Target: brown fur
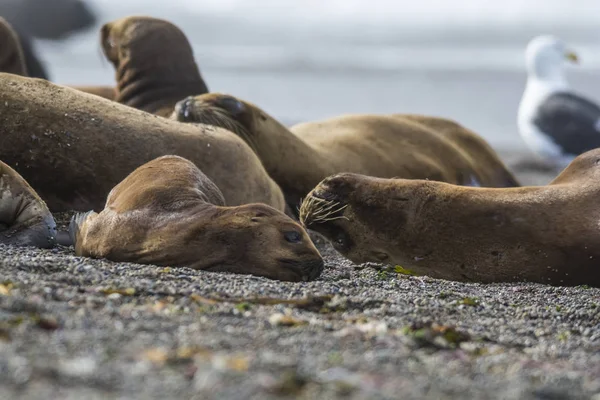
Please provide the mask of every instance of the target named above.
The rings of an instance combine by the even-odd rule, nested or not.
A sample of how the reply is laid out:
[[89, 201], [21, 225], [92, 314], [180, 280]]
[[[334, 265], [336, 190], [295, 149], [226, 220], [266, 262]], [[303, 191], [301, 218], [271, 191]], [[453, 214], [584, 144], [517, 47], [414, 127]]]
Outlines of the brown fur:
[[297, 281], [314, 279], [319, 276], [323, 268], [323, 260], [304, 229], [283, 213], [263, 204], [251, 204], [234, 207], [226, 207], [223, 197], [217, 186], [190, 161], [174, 156], [163, 156], [140, 166], [110, 192], [104, 209], [100, 214], [91, 213], [73, 219], [71, 228], [76, 254], [118, 261], [250, 274], [288, 281]]
[[6, 164], [0, 161], [0, 243], [21, 246], [32, 246], [44, 248], [51, 248], [56, 242], [57, 229], [55, 221], [44, 202], [27, 182], [16, 171]]
[[7, 21], [0, 17], [0, 72], [9, 73], [24, 76], [28, 75], [22, 47], [18, 36], [11, 26]]
[[209, 92], [202, 78], [193, 56], [193, 51], [184, 33], [177, 27], [169, 22], [151, 17], [132, 16], [105, 24], [101, 29], [101, 44], [105, 55], [116, 69], [117, 90], [115, 100], [126, 105], [161, 116], [169, 116], [172, 112], [176, 102], [190, 95], [196, 95]]
[[[178, 103], [171, 118], [184, 122], [199, 122], [220, 126], [232, 131], [242, 138], [258, 155], [269, 174], [282, 188], [291, 207], [297, 207], [301, 199], [323, 178], [338, 172], [351, 172], [387, 178], [398, 177], [413, 179], [427, 179], [467, 185], [476, 180], [483, 186], [515, 186], [516, 181], [485, 142], [473, 133], [452, 122], [436, 118], [416, 117], [399, 118], [395, 116], [375, 115], [348, 115], [317, 122], [300, 124], [288, 129], [255, 105], [228, 95], [211, 93], [185, 99]], [[441, 125], [447, 125], [448, 134], [438, 134], [438, 126], [429, 126], [435, 122]]]
[[102, 97], [108, 100], [115, 100], [116, 96], [116, 90], [114, 87], [106, 86], [87, 86], [73, 85], [69, 85], [71, 88], [87, 93]]
[[0, 141], [0, 159], [18, 168], [22, 175], [45, 200], [52, 211], [102, 209], [107, 193], [134, 169], [159, 156], [170, 154], [179, 155], [192, 161], [218, 185], [228, 204], [233, 206], [250, 203], [261, 202], [283, 211], [285, 204], [281, 190], [269, 177], [256, 156], [246, 144], [231, 132], [211, 126], [191, 126], [155, 116], [105, 99], [38, 79], [0, 73]]
[[600, 150], [593, 150], [578, 157], [548, 186], [511, 188], [472, 188], [422, 180], [382, 179], [353, 174], [341, 174], [325, 179], [308, 196], [301, 209], [301, 220], [307, 227], [325, 235], [343, 255], [356, 262], [374, 261], [399, 265], [420, 274], [459, 281], [494, 282], [529, 281], [560, 285], [586, 285], [600, 286], [600, 231], [597, 224], [600, 219]]

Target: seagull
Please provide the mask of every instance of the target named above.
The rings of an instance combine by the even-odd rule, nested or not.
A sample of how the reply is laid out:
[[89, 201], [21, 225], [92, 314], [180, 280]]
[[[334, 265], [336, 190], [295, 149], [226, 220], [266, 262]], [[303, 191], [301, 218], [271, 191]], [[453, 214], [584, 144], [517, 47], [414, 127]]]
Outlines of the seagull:
[[600, 107], [593, 102], [571, 91], [564, 74], [563, 67], [566, 62], [578, 63], [578, 56], [559, 39], [549, 35], [535, 37], [529, 43], [525, 52], [527, 75], [527, 84], [518, 109], [518, 126], [520, 135], [531, 150], [547, 164], [552, 167], [563, 169], [578, 155], [592, 149], [600, 147]]

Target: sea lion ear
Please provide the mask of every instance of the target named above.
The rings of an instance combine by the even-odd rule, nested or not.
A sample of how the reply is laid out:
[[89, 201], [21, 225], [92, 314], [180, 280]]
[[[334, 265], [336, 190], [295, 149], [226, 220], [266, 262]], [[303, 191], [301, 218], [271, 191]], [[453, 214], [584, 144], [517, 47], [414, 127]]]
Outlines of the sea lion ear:
[[242, 114], [246, 111], [246, 107], [242, 102], [235, 98], [231, 96], [221, 96], [218, 101], [218, 106], [219, 106], [226, 110], [230, 113], [235, 116]]

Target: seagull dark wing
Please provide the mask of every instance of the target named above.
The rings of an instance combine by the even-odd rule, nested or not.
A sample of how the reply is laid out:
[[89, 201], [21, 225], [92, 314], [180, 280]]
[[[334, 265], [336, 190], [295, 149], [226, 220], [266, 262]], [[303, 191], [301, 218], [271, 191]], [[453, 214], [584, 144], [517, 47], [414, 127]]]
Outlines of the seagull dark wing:
[[532, 122], [539, 130], [545, 134], [562, 149], [564, 154], [578, 155], [592, 149], [600, 147], [600, 107], [583, 97], [567, 92], [557, 92], [549, 96], [539, 106]]

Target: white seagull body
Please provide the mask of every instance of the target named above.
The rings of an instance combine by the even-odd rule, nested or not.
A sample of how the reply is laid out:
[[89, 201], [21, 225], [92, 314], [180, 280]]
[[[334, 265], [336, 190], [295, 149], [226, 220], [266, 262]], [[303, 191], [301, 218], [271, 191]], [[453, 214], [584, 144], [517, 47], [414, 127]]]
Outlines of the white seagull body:
[[572, 52], [559, 40], [551, 36], [539, 36], [531, 41], [526, 49], [527, 83], [518, 111], [518, 128], [523, 139], [530, 149], [546, 163], [558, 168], [564, 168], [578, 155], [592, 149], [600, 147], [600, 107], [571, 91], [564, 75], [563, 64], [566, 60], [577, 61], [577, 56]]

